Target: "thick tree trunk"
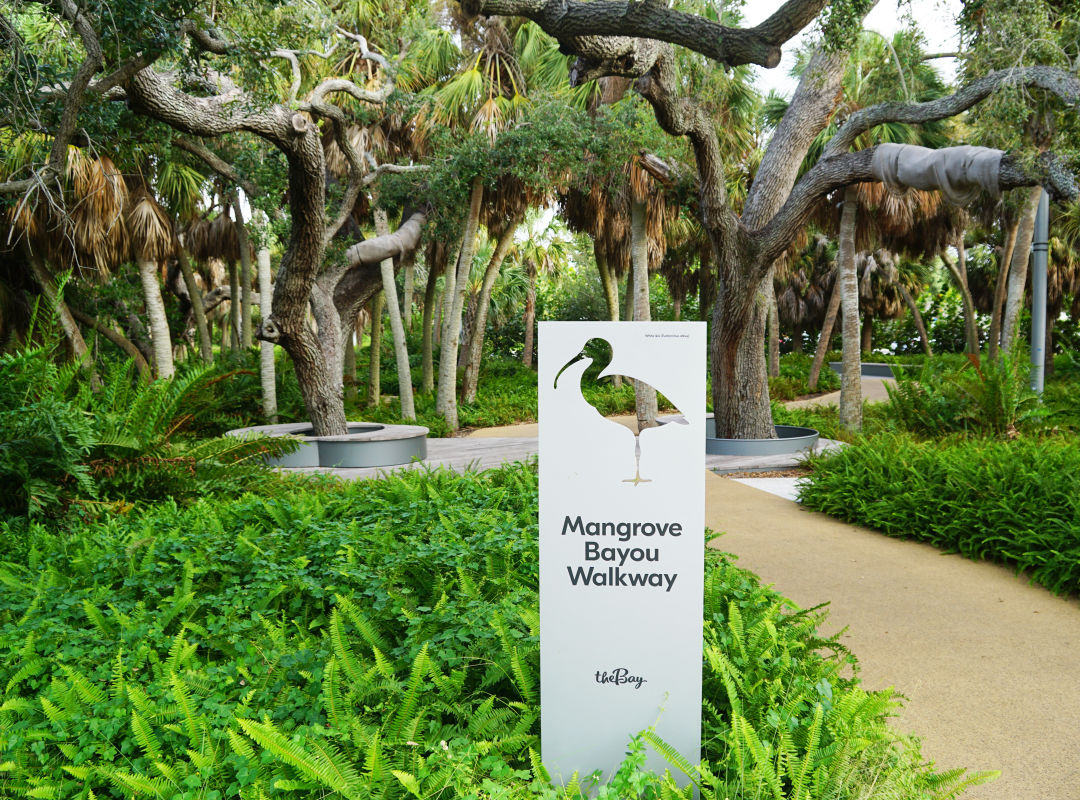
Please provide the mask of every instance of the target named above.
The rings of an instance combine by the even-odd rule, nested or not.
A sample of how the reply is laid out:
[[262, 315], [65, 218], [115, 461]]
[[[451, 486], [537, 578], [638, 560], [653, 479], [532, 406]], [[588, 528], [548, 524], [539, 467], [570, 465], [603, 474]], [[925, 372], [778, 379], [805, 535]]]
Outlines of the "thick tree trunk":
[[[411, 373], [404, 328], [398, 303], [393, 263], [393, 259], [384, 259], [380, 264], [384, 297], [389, 315], [398, 376], [400, 405], [402, 417], [407, 420], [414, 420], [416, 416], [413, 395]], [[383, 209], [376, 208], [374, 214], [376, 233], [380, 236], [390, 234], [386, 213]]]
[[520, 220], [512, 220], [499, 236], [494, 252], [487, 266], [477, 303], [467, 347], [467, 352], [462, 383], [462, 398], [465, 403], [475, 402], [478, 388], [478, 378], [492, 289], [497, 279], [503, 263], [513, 244], [514, 236], [520, 224]]
[[862, 418], [861, 367], [860, 355], [858, 299], [859, 295], [858, 278], [855, 266], [855, 235], [857, 200], [857, 192], [853, 185], [845, 189], [840, 227], [837, 279], [841, 287], [841, 296], [843, 347], [843, 369], [840, 408], [840, 422], [849, 431], [861, 430]]
[[[769, 399], [764, 341], [767, 311], [760, 292], [749, 293], [750, 299], [728, 282], [721, 281], [713, 313], [710, 353], [713, 381], [713, 405], [717, 436], [724, 438], [775, 438]], [[727, 297], [734, 294], [743, 295], [728, 302]]]
[[239, 278], [241, 289], [241, 333], [240, 338], [243, 349], [248, 350], [253, 346], [252, 320], [251, 277], [251, 265], [249, 239], [246, 225], [244, 221], [238, 196], [233, 195], [233, 204], [236, 230], [240, 254], [240, 267]]
[[371, 314], [371, 331], [369, 351], [369, 372], [367, 398], [368, 407], [378, 407], [381, 403], [381, 370], [382, 318], [385, 302], [383, 292], [378, 292], [370, 302]]
[[780, 373], [780, 359], [779, 344], [780, 340], [778, 310], [774, 284], [772, 278], [772, 269], [767, 280], [769, 289], [768, 302], [768, 373], [770, 377], [778, 377]]
[[527, 258], [526, 263], [527, 291], [523, 318], [524, 336], [522, 361], [525, 366], [531, 368], [533, 364], [534, 346], [535, 310], [537, 274], [537, 266], [531, 259]]
[[208, 364], [213, 362], [212, 341], [202, 293], [198, 286], [190, 260], [185, 249], [174, 240], [175, 248], [184, 282], [186, 286], [192, 307], [192, 312], [195, 322], [199, 345], [200, 361]]
[[437, 243], [428, 250], [428, 276], [425, 290], [422, 323], [422, 367], [421, 392], [427, 394], [434, 392], [433, 347], [433, 325], [435, 317], [437, 288], [437, 282], [440, 272], [444, 271], [446, 252], [445, 244]]
[[69, 307], [69, 311], [74, 319], [92, 328], [106, 339], [124, 352], [128, 357], [132, 359], [140, 375], [148, 378], [152, 376], [149, 365], [143, 355], [131, 340], [116, 330], [100, 320], [82, 312], [75, 308]]
[[[606, 257], [594, 239], [593, 246], [594, 257], [600, 276], [608, 311], [608, 320], [613, 321], [619, 321], [619, 309], [618, 280]], [[622, 375], [613, 375], [613, 386], [618, 390], [622, 385]]]
[[792, 343], [793, 347], [793, 352], [800, 354], [804, 353], [804, 345], [802, 336], [803, 332], [802, 324], [795, 323]]
[[174, 374], [172, 343], [158, 277], [158, 264], [153, 261], [139, 261], [138, 266], [151, 333], [151, 337], [157, 377], [168, 378]]
[[[276, 373], [273, 342], [260, 341], [260, 377], [262, 392], [264, 418], [270, 424], [277, 424]], [[260, 315], [262, 319], [269, 319], [272, 313], [271, 262], [269, 249], [265, 246], [261, 246], [256, 253], [257, 276], [260, 296]]]
[[1018, 331], [1016, 325], [1024, 301], [1026, 284], [1029, 267], [1029, 259], [1034, 231], [1035, 219], [1040, 197], [1043, 190], [1040, 185], [1030, 190], [1027, 201], [1024, 206], [1010, 265], [1006, 303], [1002, 327], [1001, 342], [1003, 346], [1008, 346]]
[[988, 344], [988, 355], [991, 360], [996, 359], [1000, 348], [1002, 321], [1009, 272], [1019, 230], [1020, 220], [1010, 227], [1006, 234], [1005, 244], [999, 264], [999, 269], [994, 294]]
[[[631, 205], [631, 255], [633, 282], [634, 321], [651, 321], [648, 266], [648, 237], [646, 227], [647, 206], [645, 202], [634, 200]], [[657, 426], [658, 404], [655, 388], [646, 383], [634, 380], [634, 387], [638, 431]]]
[[974, 301], [967, 281], [966, 262], [966, 253], [962, 233], [957, 243], [958, 260], [955, 265], [944, 252], [941, 257], [953, 279], [957, 289], [961, 296], [965, 327], [965, 351], [969, 354], [978, 354], [980, 350], [979, 334]]
[[[436, 401], [436, 412], [444, 417], [453, 431], [459, 427], [456, 387], [457, 377], [457, 361], [465, 297], [468, 287], [468, 279], [475, 251], [477, 230], [483, 193], [483, 181], [478, 175], [472, 182], [470, 204], [462, 245], [455, 269], [448, 269], [443, 307], [444, 311], [439, 373]], [[448, 280], [452, 271], [454, 275], [453, 283]]]

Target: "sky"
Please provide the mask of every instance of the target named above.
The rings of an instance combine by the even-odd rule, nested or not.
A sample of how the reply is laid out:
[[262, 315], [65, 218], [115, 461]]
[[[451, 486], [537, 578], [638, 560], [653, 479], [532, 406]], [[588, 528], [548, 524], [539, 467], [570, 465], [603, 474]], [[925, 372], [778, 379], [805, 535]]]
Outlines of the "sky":
[[[945, 52], [957, 50], [959, 45], [955, 19], [961, 9], [961, 0], [911, 0], [898, 5], [897, 0], [881, 0], [865, 20], [864, 27], [889, 37], [904, 25], [903, 15], [910, 14], [927, 39], [927, 52]], [[758, 87], [763, 95], [774, 89], [789, 99], [798, 82], [789, 75], [794, 59], [794, 54], [803, 39], [801, 35], [784, 46], [782, 63], [774, 69], [755, 68], [758, 74]], [[768, 17], [780, 4], [776, 1], [749, 0], [744, 8], [745, 24], [750, 27]], [[955, 59], [937, 59], [933, 63], [947, 81], [952, 81], [955, 74]]]

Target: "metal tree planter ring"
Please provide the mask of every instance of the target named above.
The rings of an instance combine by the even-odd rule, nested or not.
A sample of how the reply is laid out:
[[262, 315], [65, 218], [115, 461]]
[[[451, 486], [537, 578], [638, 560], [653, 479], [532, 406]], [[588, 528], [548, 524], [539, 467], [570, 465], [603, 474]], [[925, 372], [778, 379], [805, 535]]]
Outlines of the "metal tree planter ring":
[[415, 459], [423, 459], [427, 457], [426, 439], [429, 429], [422, 426], [349, 422], [347, 434], [335, 436], [311, 436], [313, 426], [309, 423], [298, 423], [256, 426], [232, 430], [227, 435], [233, 436], [254, 435], [299, 437], [303, 442], [294, 453], [266, 460], [270, 466], [288, 468], [332, 467], [341, 468], [357, 468], [391, 466], [409, 463]]

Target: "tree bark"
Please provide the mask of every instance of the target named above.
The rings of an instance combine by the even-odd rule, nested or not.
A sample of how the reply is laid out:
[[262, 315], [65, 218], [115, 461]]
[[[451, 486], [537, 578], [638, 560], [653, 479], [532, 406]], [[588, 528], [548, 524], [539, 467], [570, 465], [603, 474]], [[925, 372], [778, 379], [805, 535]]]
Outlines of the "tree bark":
[[368, 407], [379, 407], [381, 403], [381, 357], [382, 335], [382, 318], [385, 302], [384, 295], [380, 292], [374, 296], [370, 303], [371, 313], [371, 332], [369, 350], [369, 372], [367, 398]]
[[768, 303], [768, 373], [770, 377], [778, 377], [780, 373], [780, 357], [779, 346], [780, 340], [778, 311], [774, 285], [771, 270], [767, 283], [769, 288]]
[[57, 288], [51, 275], [38, 255], [28, 252], [27, 257], [36, 280], [57, 317], [75, 362], [83, 363], [89, 368], [91, 367], [89, 350], [76, 321]]
[[179, 244], [178, 240], [174, 240], [174, 245], [184, 282], [187, 288], [192, 308], [192, 312], [195, 322], [199, 345], [200, 360], [204, 363], [209, 364], [213, 362], [212, 341], [204, 304], [203, 294], [199, 288], [189, 259], [186, 250]]
[[74, 319], [92, 328], [106, 339], [119, 348], [133, 361], [140, 375], [148, 378], [152, 377], [149, 365], [143, 355], [131, 340], [113, 328], [96, 318], [90, 316], [73, 307], [69, 307], [69, 311]]
[[[263, 404], [263, 416], [269, 424], [277, 424], [276, 373], [274, 343], [267, 341], [260, 341], [260, 376]], [[269, 319], [272, 314], [271, 262], [269, 249], [263, 244], [256, 253], [257, 276], [260, 298], [260, 315], [262, 319]]]
[[1009, 272], [1019, 230], [1020, 221], [1018, 220], [1007, 231], [1004, 247], [999, 263], [998, 275], [994, 293], [988, 345], [988, 355], [991, 360], [996, 359], [1000, 348], [1002, 319]]
[[362, 340], [362, 328], [358, 328], [359, 316], [342, 321], [344, 343], [343, 348], [343, 388], [346, 399], [354, 401], [358, 395], [358, 380], [356, 360], [356, 352], [357, 340]]
[[402, 313], [405, 332], [411, 332], [413, 323], [414, 285], [415, 272], [416, 250], [414, 249], [402, 255], [403, 284]]
[[1040, 197], [1043, 190], [1040, 185], [1031, 189], [1024, 207], [1013, 252], [1009, 271], [1007, 296], [1001, 335], [1001, 346], [1009, 346], [1017, 331], [1016, 324], [1024, 301], [1026, 284], [1029, 268], [1029, 259], [1033, 238], [1036, 214]]
[[428, 250], [428, 275], [425, 290], [422, 324], [422, 369], [421, 392], [427, 394], [434, 392], [433, 347], [433, 328], [436, 306], [437, 282], [440, 272], [445, 271], [446, 251], [445, 245], [440, 242], [435, 244]]
[[[633, 281], [634, 321], [651, 321], [648, 266], [648, 238], [646, 226], [647, 205], [644, 201], [633, 200], [631, 204], [631, 260]], [[640, 381], [633, 380], [638, 432], [657, 425], [658, 405], [656, 389], [648, 384]]]
[[149, 320], [156, 373], [159, 378], [170, 378], [174, 373], [172, 343], [158, 277], [158, 266], [156, 262], [142, 260], [137, 263]]
[[[392, 336], [395, 353], [399, 387], [399, 397], [402, 417], [407, 420], [415, 420], [416, 416], [412, 386], [411, 372], [404, 328], [398, 303], [393, 263], [392, 258], [382, 260], [380, 265], [384, 295], [390, 319]], [[380, 236], [389, 234], [389, 229], [386, 212], [382, 209], [376, 207], [374, 214], [376, 233]]]
[[230, 261], [228, 267], [230, 294], [229, 308], [230, 334], [230, 345], [232, 350], [239, 350], [241, 345], [242, 305], [238, 264], [234, 261]]
[[[448, 268], [443, 309], [444, 315], [440, 356], [439, 376], [436, 400], [436, 412], [444, 417], [453, 431], [459, 427], [456, 389], [457, 379], [457, 361], [465, 296], [467, 292], [469, 275], [475, 250], [481, 203], [483, 196], [483, 181], [479, 175], [472, 180], [470, 203], [461, 250], [454, 270]], [[453, 281], [449, 280], [451, 272], [455, 273]]]
[[[619, 321], [619, 307], [618, 280], [605, 255], [594, 238], [593, 245], [594, 257], [600, 276], [608, 311], [608, 317], [610, 321]], [[622, 388], [622, 375], [613, 375], [613, 386], [617, 389]]]
[[465, 403], [475, 402], [478, 388], [478, 378], [492, 289], [498, 277], [502, 265], [513, 244], [514, 236], [520, 224], [520, 220], [512, 220], [501, 233], [485, 273], [478, 300], [467, 346], [467, 354], [462, 382], [462, 398]]
[[253, 346], [251, 283], [251, 262], [248, 232], [244, 221], [238, 196], [233, 194], [233, 204], [237, 236], [240, 254], [240, 264], [239, 279], [241, 290], [240, 338], [242, 349], [247, 350]]
[[522, 360], [524, 365], [529, 368], [533, 367], [534, 345], [535, 311], [537, 272], [537, 266], [531, 258], [526, 258], [525, 264], [526, 270], [527, 289], [524, 313], [523, 317], [524, 333], [523, 351]]
[[955, 265], [945, 252], [940, 255], [954, 281], [957, 289], [961, 296], [965, 327], [965, 352], [969, 354], [978, 354], [980, 350], [979, 334], [974, 301], [967, 281], [966, 262], [966, 252], [963, 240], [962, 232], [957, 243], [958, 259]]
[[855, 266], [855, 235], [857, 200], [856, 186], [850, 186], [845, 190], [841, 217], [838, 256], [838, 279], [841, 287], [842, 327], [843, 339], [843, 368], [840, 407], [840, 423], [849, 431], [860, 431], [862, 422], [861, 368], [859, 333], [859, 295], [858, 278]]
[[923, 348], [924, 352], [928, 357], [933, 355], [930, 339], [922, 316], [917, 304], [916, 300], [909, 290], [900, 282], [896, 280], [896, 285], [904, 301], [912, 315], [913, 320], [918, 332]]
[[863, 314], [861, 333], [860, 354], [868, 356], [871, 355], [873, 339], [873, 315], [868, 312]]

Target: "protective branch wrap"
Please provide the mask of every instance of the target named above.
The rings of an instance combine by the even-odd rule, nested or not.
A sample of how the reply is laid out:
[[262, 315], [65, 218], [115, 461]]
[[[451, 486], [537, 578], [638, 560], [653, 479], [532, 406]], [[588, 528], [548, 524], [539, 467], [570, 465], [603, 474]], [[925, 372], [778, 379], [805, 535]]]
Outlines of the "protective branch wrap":
[[967, 205], [983, 190], [996, 199], [999, 195], [999, 175], [1002, 150], [973, 146], [959, 146], [935, 150], [918, 146], [888, 143], [876, 146], [872, 160], [872, 172], [891, 192], [902, 194], [911, 188], [927, 190], [940, 190], [947, 200], [957, 206]]

